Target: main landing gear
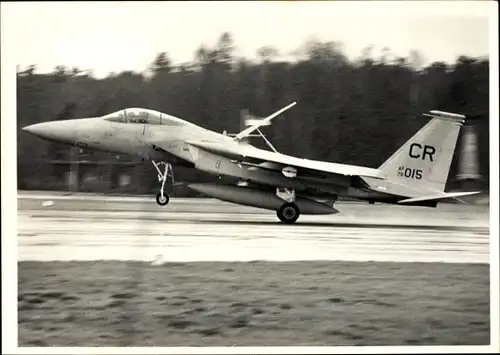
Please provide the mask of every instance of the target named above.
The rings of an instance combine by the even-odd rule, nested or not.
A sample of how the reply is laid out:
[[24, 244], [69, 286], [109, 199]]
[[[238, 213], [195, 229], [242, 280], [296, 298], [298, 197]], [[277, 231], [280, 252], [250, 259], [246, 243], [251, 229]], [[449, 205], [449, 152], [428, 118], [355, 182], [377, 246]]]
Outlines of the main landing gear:
[[292, 224], [296, 222], [300, 215], [300, 211], [298, 207], [295, 203], [295, 191], [292, 189], [277, 189], [276, 194], [279, 198], [283, 199], [285, 202], [279, 209], [277, 212], [277, 215], [281, 222], [288, 224]]
[[[160, 192], [157, 194], [156, 199], [157, 204], [161, 206], [166, 206], [169, 202], [169, 195], [164, 192], [165, 184], [170, 176], [172, 183], [172, 187], [174, 183], [174, 177], [172, 165], [166, 162], [161, 161], [159, 162], [152, 161], [153, 164], [158, 172], [158, 181], [161, 182]], [[160, 167], [164, 167], [163, 173], [160, 169]]]
[[300, 215], [300, 212], [298, 206], [294, 203], [284, 203], [277, 212], [277, 215], [281, 222], [288, 224], [292, 224], [296, 222]]

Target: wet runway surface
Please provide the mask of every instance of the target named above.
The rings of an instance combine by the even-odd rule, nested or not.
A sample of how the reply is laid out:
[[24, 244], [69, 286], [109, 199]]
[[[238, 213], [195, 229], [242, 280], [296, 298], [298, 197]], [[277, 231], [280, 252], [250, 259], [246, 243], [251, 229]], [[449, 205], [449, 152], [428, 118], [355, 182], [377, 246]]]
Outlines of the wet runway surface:
[[281, 224], [273, 212], [207, 199], [172, 199], [167, 207], [157, 206], [153, 197], [113, 197], [88, 195], [66, 196], [59, 194], [20, 192], [18, 196], [18, 253], [20, 261], [87, 260], [138, 260], [156, 262], [209, 261], [241, 261], [264, 260], [278, 261], [313, 260], [485, 263], [489, 263], [489, 207], [481, 205], [441, 205], [436, 208], [410, 207], [348, 203], [335, 204], [341, 214], [322, 216], [302, 216], [294, 226]]

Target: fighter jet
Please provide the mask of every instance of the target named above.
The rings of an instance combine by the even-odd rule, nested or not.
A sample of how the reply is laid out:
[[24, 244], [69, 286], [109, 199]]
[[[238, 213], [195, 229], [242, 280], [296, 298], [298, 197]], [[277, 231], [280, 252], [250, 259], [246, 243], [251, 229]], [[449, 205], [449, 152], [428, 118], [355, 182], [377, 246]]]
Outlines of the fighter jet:
[[[434, 110], [424, 115], [431, 117], [430, 121], [393, 154], [379, 168], [374, 168], [305, 159], [279, 153], [260, 131], [260, 127], [269, 125], [273, 119], [296, 104], [294, 102], [267, 117], [251, 120], [248, 127], [236, 135], [221, 134], [168, 114], [144, 108], [128, 108], [101, 117], [97, 117], [46, 122], [28, 126], [22, 129], [40, 137], [84, 148], [138, 156], [151, 161], [157, 170], [160, 189], [156, 197], [157, 205], [164, 206], [169, 203], [169, 197], [165, 190], [165, 184], [173, 174], [173, 166], [183, 165], [204, 171], [219, 177], [228, 176], [237, 179], [237, 183], [230, 185], [217, 180], [213, 183], [198, 183], [187, 185], [192, 189], [207, 196], [234, 203], [276, 211], [278, 219], [287, 224], [295, 223], [301, 214], [335, 214], [340, 212], [333, 206], [339, 197], [382, 203], [435, 207], [441, 201], [480, 192], [444, 192], [460, 129], [465, 121], [464, 115]], [[255, 131], [262, 137], [271, 150], [260, 149], [250, 144], [247, 139]]]

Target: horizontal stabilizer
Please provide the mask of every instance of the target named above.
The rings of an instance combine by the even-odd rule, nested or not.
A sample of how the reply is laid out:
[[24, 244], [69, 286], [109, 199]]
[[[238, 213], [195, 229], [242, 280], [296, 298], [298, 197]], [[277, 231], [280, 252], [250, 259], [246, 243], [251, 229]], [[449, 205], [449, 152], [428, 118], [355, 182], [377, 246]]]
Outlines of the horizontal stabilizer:
[[475, 192], [461, 192], [445, 193], [437, 195], [433, 195], [423, 196], [398, 201], [399, 204], [408, 204], [416, 202], [428, 201], [433, 200], [442, 200], [451, 198], [455, 198], [465, 196], [472, 195], [480, 193], [479, 191]]

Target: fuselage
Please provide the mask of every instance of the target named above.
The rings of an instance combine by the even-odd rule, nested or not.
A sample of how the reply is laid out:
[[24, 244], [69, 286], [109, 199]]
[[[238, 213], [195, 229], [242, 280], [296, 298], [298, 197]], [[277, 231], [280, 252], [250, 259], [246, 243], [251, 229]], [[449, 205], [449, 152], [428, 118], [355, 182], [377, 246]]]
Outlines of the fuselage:
[[201, 142], [206, 146], [215, 145], [238, 149], [245, 148], [258, 149], [246, 143], [235, 141], [232, 137], [212, 131], [176, 117], [153, 110], [138, 108], [131, 108], [100, 117], [45, 122], [26, 127], [23, 129], [43, 138], [89, 149], [93, 149], [121, 154], [128, 154], [151, 160], [166, 160], [176, 165], [188, 165], [213, 174], [231, 176], [248, 182], [271, 187], [285, 187], [310, 196], [346, 196], [369, 200], [390, 200], [395, 198], [389, 194], [372, 190], [348, 177], [330, 175], [322, 179], [300, 178], [288, 178], [281, 173], [257, 168], [242, 167], [231, 159], [203, 149], [198, 149], [187, 142]]
[[[176, 117], [156, 111], [142, 108], [130, 108], [100, 117], [47, 122], [28, 126], [24, 130], [47, 139], [85, 148], [138, 156], [153, 161], [162, 184], [157, 199], [157, 204], [164, 205], [168, 203], [163, 193], [168, 171], [161, 173], [156, 160], [167, 161], [173, 165], [187, 165], [214, 175], [236, 178], [239, 186], [228, 187], [196, 184], [194, 189], [217, 198], [267, 209], [277, 209], [278, 217], [283, 221], [294, 222], [301, 211], [295, 206], [290, 206], [291, 201], [301, 201], [302, 207], [310, 213], [336, 213], [331, 206], [324, 211], [324, 206], [304, 201], [305, 198], [334, 200], [340, 196], [369, 201], [435, 207], [438, 201], [478, 193], [444, 193], [460, 129], [466, 119], [463, 115], [434, 110], [427, 115], [433, 118], [377, 168], [372, 168], [305, 159], [257, 148], [242, 140], [263, 125], [267, 125], [271, 119], [296, 104], [292, 103], [239, 133], [235, 138], [212, 131]], [[166, 169], [170, 169], [168, 164], [162, 164]]]

